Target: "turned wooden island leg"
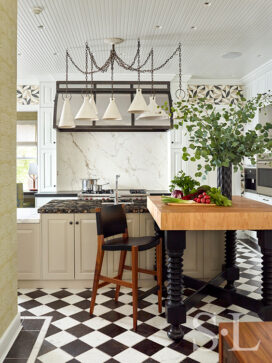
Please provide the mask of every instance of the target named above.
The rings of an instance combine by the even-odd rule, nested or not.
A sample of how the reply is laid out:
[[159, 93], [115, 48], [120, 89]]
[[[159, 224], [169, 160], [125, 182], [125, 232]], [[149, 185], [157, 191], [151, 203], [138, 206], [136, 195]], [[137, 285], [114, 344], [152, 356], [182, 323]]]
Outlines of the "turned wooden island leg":
[[272, 321], [272, 231], [268, 230], [258, 231], [258, 241], [261, 249], [262, 255], [262, 263], [263, 267], [262, 272], [262, 295], [263, 307], [260, 312], [260, 317], [265, 321]]
[[225, 287], [225, 289], [231, 290], [235, 290], [234, 282], [239, 279], [239, 269], [237, 265], [236, 264], [236, 231], [232, 230], [230, 230], [225, 232], [225, 259], [226, 277], [227, 283]]
[[184, 334], [181, 325], [182, 323], [186, 322], [186, 311], [185, 306], [182, 300], [183, 294], [183, 254], [186, 247], [186, 231], [165, 231], [165, 239], [166, 251], [168, 256], [167, 273], [167, 281], [168, 279], [167, 292], [166, 312], [167, 322], [171, 324], [168, 333], [169, 338], [176, 340], [181, 340]]
[[[167, 275], [166, 256], [165, 246], [164, 235], [164, 231], [161, 231], [156, 222], [154, 220], [154, 226], [155, 236], [158, 238], [162, 238], [162, 295], [165, 299], [167, 296], [167, 291], [165, 285], [166, 280], [167, 282]], [[154, 270], [156, 270], [157, 262], [157, 258], [156, 249], [155, 252], [155, 259]], [[164, 305], [164, 300], [163, 302], [163, 307]], [[155, 279], [156, 281], [156, 276]]]

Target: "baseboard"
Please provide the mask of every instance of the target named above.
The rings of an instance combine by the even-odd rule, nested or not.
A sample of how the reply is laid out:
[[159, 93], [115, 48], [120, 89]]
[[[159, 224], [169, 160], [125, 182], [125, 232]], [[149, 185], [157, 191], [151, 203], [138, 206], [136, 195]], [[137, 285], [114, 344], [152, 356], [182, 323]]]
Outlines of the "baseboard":
[[21, 322], [20, 315], [19, 311], [8, 327], [0, 339], [0, 363], [2, 363], [4, 360], [14, 342], [18, 335], [22, 327]]
[[[42, 288], [50, 289], [61, 288], [79, 289], [92, 288], [92, 281], [86, 280], [31, 280], [19, 280], [18, 283], [18, 288], [24, 289], [23, 288], [29, 289]], [[139, 279], [138, 284], [141, 287], [149, 287], [153, 286], [155, 283], [153, 276], [151, 278], [145, 279]], [[111, 284], [110, 283], [109, 287], [115, 287], [115, 285]]]

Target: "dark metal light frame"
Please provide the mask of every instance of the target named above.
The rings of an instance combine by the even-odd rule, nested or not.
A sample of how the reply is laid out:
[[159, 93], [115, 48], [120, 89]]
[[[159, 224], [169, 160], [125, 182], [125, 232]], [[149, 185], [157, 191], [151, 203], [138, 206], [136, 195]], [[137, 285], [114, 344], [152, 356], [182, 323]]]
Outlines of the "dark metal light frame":
[[[112, 81], [93, 81], [93, 88], [86, 88], [86, 81], [56, 81], [56, 92], [54, 110], [53, 127], [61, 132], [110, 132], [114, 131], [123, 132], [162, 132], [173, 128], [173, 117], [171, 116], [169, 120], [169, 125], [135, 125], [135, 115], [131, 113], [131, 121], [130, 125], [97, 125], [96, 121], [92, 121], [92, 125], [88, 126], [77, 126], [72, 129], [62, 129], [57, 127], [57, 111], [59, 95], [65, 95], [67, 92], [67, 87], [69, 95], [76, 94], [82, 94], [82, 92], [93, 93], [95, 100], [98, 94], [112, 94], [112, 88], [96, 87], [100, 85], [112, 85]], [[127, 94], [131, 96], [131, 100], [132, 102], [138, 83], [137, 81], [113, 81], [113, 90], [115, 94]], [[158, 81], [152, 83], [156, 86], [155, 90], [156, 94], [166, 95], [168, 98], [169, 109], [171, 109], [172, 103], [170, 88], [170, 82], [166, 81]], [[151, 94], [154, 92], [151, 81], [141, 81], [141, 85], [150, 85], [150, 88], [142, 88], [142, 94]], [[128, 85], [131, 87], [114, 87], [114, 86], [119, 86]], [[79, 86], [81, 87], [75, 87], [75, 85]]]

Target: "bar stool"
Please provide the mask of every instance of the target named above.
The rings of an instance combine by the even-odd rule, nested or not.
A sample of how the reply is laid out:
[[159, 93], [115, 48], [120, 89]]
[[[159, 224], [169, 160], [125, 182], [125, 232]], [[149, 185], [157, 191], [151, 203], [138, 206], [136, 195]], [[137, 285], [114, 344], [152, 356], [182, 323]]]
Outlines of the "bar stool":
[[[160, 314], [162, 310], [162, 240], [159, 238], [146, 236], [144, 237], [129, 237], [124, 206], [120, 205], [114, 205], [112, 206], [106, 206], [96, 209], [97, 232], [98, 238], [97, 254], [91, 302], [90, 305], [90, 315], [94, 313], [95, 302], [98, 289], [111, 283], [116, 284], [115, 301], [118, 301], [120, 286], [124, 286], [132, 289], [133, 309], [133, 328], [135, 332], [137, 328], [137, 319], [138, 299], [142, 298], [138, 294], [138, 272], [153, 275], [157, 277], [157, 286], [144, 293], [145, 297], [157, 290], [158, 294], [158, 310]], [[120, 257], [118, 275], [112, 278], [101, 275], [101, 271], [104, 255], [104, 251], [120, 251]], [[156, 247], [157, 270], [147, 270], [138, 267], [138, 252], [150, 249]], [[123, 270], [132, 270], [132, 282], [122, 280]], [[132, 255], [132, 262], [131, 266], [125, 265], [127, 251], [131, 251]], [[107, 240], [108, 237], [115, 236], [121, 234], [123, 236]]]

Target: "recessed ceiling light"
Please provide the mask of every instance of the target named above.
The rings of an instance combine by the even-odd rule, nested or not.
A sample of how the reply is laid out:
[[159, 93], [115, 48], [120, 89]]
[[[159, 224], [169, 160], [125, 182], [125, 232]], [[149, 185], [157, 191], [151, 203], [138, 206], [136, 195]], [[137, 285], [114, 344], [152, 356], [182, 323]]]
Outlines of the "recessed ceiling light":
[[44, 26], [42, 25], [38, 25], [38, 29], [43, 30], [44, 28]]
[[229, 59], [233, 59], [238, 58], [242, 56], [242, 53], [240, 52], [229, 52], [224, 54], [223, 53], [222, 58]]
[[211, 6], [211, 2], [204, 2], [204, 5], [208, 7]]
[[39, 15], [43, 10], [45, 8], [38, 6], [37, 7], [33, 7], [32, 10], [32, 11], [35, 15]]
[[155, 29], [162, 29], [162, 26], [161, 25], [157, 25], [156, 24]]
[[198, 28], [195, 26], [191, 26], [192, 31], [193, 30], [196, 30]]

